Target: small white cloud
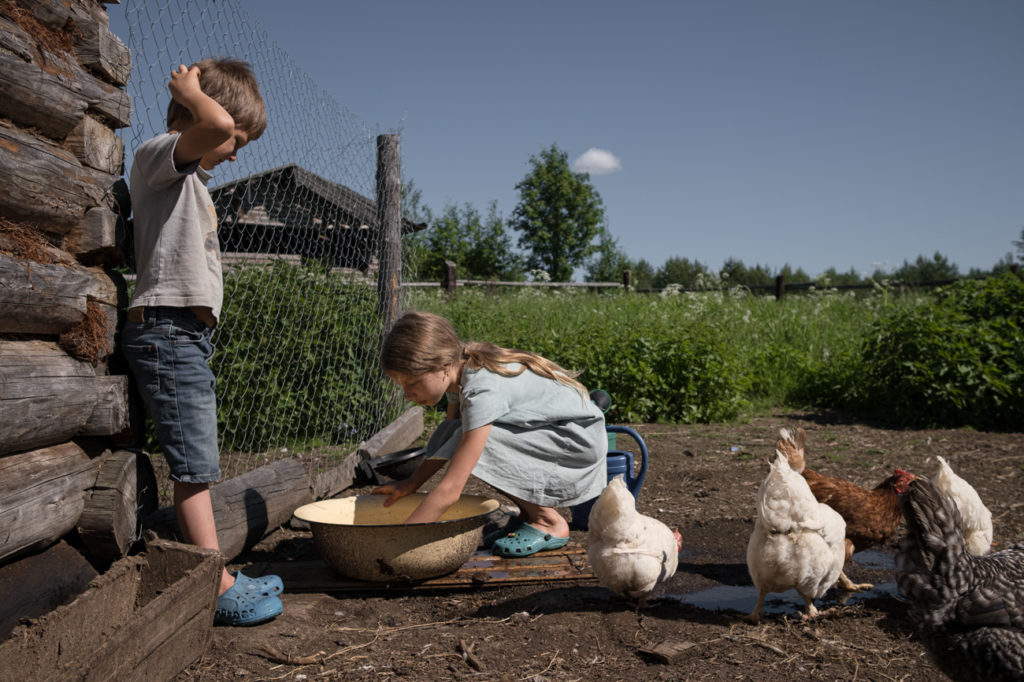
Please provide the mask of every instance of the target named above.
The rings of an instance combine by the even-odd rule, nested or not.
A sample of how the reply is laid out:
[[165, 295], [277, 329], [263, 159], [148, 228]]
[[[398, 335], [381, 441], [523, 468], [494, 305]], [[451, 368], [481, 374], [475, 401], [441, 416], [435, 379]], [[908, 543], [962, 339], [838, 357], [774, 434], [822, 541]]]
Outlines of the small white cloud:
[[590, 148], [573, 162], [572, 169], [575, 172], [589, 173], [595, 175], [602, 175], [609, 174], [622, 169], [622, 165], [619, 159], [615, 155], [608, 151], [596, 148]]

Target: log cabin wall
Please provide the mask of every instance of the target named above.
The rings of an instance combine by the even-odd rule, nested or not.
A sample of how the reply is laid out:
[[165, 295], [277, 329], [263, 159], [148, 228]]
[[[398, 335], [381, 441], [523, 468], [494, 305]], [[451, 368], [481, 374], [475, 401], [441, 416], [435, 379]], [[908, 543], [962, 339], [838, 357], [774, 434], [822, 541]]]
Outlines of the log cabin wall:
[[[96, 0], [0, 0], [0, 231], [0, 529], [0, 564], [51, 545], [74, 529], [90, 506], [98, 476], [111, 453], [130, 430], [128, 378], [115, 353], [115, 337], [126, 301], [125, 282], [114, 268], [123, 260], [117, 244], [117, 204], [114, 187], [123, 170], [123, 144], [115, 131], [130, 124], [131, 102], [124, 89], [130, 68], [129, 50], [109, 29], [106, 6]], [[116, 466], [126, 467], [123, 454]]]

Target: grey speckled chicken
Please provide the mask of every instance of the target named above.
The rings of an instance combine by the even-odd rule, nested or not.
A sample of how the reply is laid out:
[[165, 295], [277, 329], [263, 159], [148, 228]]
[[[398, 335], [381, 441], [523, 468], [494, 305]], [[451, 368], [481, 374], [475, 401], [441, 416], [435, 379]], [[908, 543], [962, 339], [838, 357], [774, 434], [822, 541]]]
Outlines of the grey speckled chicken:
[[902, 501], [907, 530], [896, 559], [898, 586], [921, 638], [940, 668], [954, 680], [984, 680], [988, 682], [1024, 679], [1024, 542], [1002, 551], [983, 556], [973, 556], [966, 550], [960, 516], [953, 501], [925, 478], [912, 481]]

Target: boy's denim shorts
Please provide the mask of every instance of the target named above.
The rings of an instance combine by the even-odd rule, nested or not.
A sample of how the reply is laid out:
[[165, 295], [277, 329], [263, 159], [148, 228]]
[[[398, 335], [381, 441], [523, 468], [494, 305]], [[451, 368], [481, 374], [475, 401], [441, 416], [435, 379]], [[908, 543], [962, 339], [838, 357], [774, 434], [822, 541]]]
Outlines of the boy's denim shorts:
[[165, 455], [172, 480], [185, 483], [211, 483], [221, 477], [217, 431], [215, 378], [208, 362], [214, 352], [211, 342], [212, 329], [200, 321], [190, 309], [158, 306], [145, 308], [142, 322], [127, 321], [121, 335], [122, 350], [134, 376], [138, 390], [154, 423], [156, 433]]

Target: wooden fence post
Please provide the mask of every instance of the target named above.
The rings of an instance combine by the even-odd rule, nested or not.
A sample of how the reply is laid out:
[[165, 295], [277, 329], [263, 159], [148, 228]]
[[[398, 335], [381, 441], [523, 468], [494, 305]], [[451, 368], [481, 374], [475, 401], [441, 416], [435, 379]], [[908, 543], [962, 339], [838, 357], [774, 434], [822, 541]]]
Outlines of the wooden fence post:
[[385, 329], [389, 328], [397, 316], [399, 295], [401, 286], [401, 179], [400, 169], [399, 137], [393, 133], [377, 136], [377, 166], [376, 177], [378, 225], [382, 236], [378, 258], [379, 264], [377, 285], [379, 313]]
[[631, 287], [631, 269], [624, 269], [622, 275], [622, 283], [626, 292], [630, 291]]
[[775, 296], [776, 300], [781, 300], [785, 293], [785, 276], [781, 274], [776, 277], [775, 284]]
[[449, 296], [454, 296], [456, 292], [456, 270], [457, 266], [453, 261], [447, 260], [444, 263], [445, 268], [444, 275], [441, 284], [443, 288]]

